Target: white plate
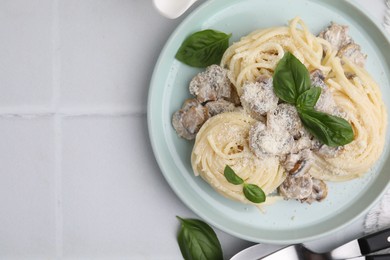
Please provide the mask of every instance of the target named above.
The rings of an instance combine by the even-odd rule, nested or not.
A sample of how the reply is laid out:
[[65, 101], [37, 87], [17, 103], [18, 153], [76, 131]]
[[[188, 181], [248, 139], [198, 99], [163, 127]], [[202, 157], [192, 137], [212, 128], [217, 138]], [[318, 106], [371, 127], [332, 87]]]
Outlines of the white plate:
[[[332, 21], [350, 26], [350, 33], [356, 42], [360, 44], [364, 52], [368, 54], [367, 68], [380, 85], [387, 108], [390, 107], [389, 69], [390, 51], [390, 44], [383, 32], [360, 10], [351, 3], [339, 0], [318, 1], [314, 0], [217, 0], [206, 2], [186, 18], [171, 36], [164, 48], [156, 65], [149, 91], [148, 110], [148, 124], [151, 143], [158, 163], [168, 183], [185, 204], [202, 218], [214, 226], [231, 234], [249, 241], [282, 244], [302, 242], [322, 237], [343, 227], [366, 212], [385, 190], [390, 180], [390, 163], [387, 150], [371, 172], [367, 173], [363, 178], [341, 183], [329, 183], [329, 195], [325, 201], [310, 205], [294, 201], [282, 201], [267, 207], [266, 213], [261, 213], [257, 208], [231, 201], [221, 196], [199, 177], [194, 177], [190, 163], [190, 155], [193, 143], [179, 138], [171, 125], [172, 114], [181, 107], [184, 100], [189, 97], [188, 84], [191, 79], [199, 70], [187, 66], [174, 59], [175, 54], [184, 39], [193, 32], [210, 28], [233, 34], [231, 41], [235, 41], [255, 29], [283, 25], [296, 16], [300, 16], [314, 33], [318, 33]], [[389, 143], [389, 130], [385, 140]]]

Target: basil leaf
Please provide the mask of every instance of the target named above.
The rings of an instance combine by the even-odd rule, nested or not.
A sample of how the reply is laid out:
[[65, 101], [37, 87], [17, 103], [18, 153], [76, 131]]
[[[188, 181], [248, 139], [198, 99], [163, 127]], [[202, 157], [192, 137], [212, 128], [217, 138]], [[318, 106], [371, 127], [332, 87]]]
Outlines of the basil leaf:
[[175, 58], [184, 63], [190, 66], [203, 68], [213, 64], [219, 64], [224, 53], [229, 45], [229, 39], [232, 35], [210, 29], [197, 32], [196, 32], [188, 37], [182, 44], [175, 56]]
[[305, 128], [318, 139], [323, 143], [329, 146], [339, 146], [347, 144], [354, 140], [354, 135], [352, 127], [345, 119], [313, 110], [320, 96], [321, 92], [321, 88], [317, 87], [311, 87], [311, 82], [309, 73], [307, 69], [293, 54], [286, 52], [282, 59], [279, 62], [276, 67], [273, 78], [274, 93], [282, 100], [295, 105], [297, 109], [302, 122]]
[[244, 183], [243, 179], [238, 176], [230, 166], [226, 165], [224, 171], [224, 175], [228, 182], [233, 184], [236, 185], [242, 184]]
[[181, 223], [181, 227], [179, 231], [178, 238], [178, 242], [182, 255], [185, 260], [205, 260], [214, 259], [216, 260], [223, 259], [222, 249], [219, 241], [213, 229], [206, 223], [200, 220], [194, 219], [184, 219], [177, 216], [177, 217]]
[[321, 94], [322, 89], [319, 87], [313, 87], [309, 89], [301, 94], [297, 99], [297, 100], [296, 104], [297, 108], [314, 108]]
[[311, 87], [311, 82], [309, 73], [305, 65], [300, 62], [294, 55], [289, 52], [286, 52], [283, 57], [278, 63], [275, 69], [273, 79], [273, 85], [275, 94], [282, 100], [291, 104], [296, 104], [297, 98]]
[[261, 203], [265, 201], [266, 197], [265, 193], [264, 192], [261, 188], [256, 185], [252, 184], [247, 184], [245, 183], [243, 188], [243, 192], [246, 198], [250, 201], [256, 203]]
[[300, 117], [303, 124], [307, 130], [323, 143], [329, 146], [335, 147], [344, 145], [349, 143], [353, 141], [354, 135], [352, 127], [349, 122], [344, 119], [340, 117], [334, 116], [311, 109], [307, 109], [299, 108], [298, 113]]

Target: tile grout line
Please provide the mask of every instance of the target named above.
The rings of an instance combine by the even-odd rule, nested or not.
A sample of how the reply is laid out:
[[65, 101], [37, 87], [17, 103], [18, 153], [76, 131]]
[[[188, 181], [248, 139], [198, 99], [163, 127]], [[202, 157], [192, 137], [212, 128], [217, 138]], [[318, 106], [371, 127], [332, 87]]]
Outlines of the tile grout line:
[[[55, 155], [54, 153], [55, 161], [55, 177], [54, 175], [55, 183], [55, 246], [56, 258], [62, 258], [63, 254], [63, 214], [62, 169], [62, 117], [57, 113], [60, 99], [61, 77], [61, 42], [60, 29], [59, 0], [54, 0], [52, 8], [52, 62], [52, 110], [56, 113], [43, 114], [43, 116], [54, 116]], [[35, 116], [39, 117], [41, 115], [37, 114]]]
[[54, 153], [55, 159], [55, 230], [56, 252], [56, 257], [60, 259], [63, 255], [63, 212], [62, 181], [62, 147], [63, 149], [62, 142], [62, 118], [58, 116], [55, 116], [54, 119], [55, 143], [55, 149]]
[[[139, 117], [146, 116], [146, 111], [131, 111], [124, 109], [70, 109], [64, 109], [54, 108], [56, 109], [45, 110], [41, 110], [31, 111], [31, 109], [27, 110], [4, 110], [0, 111], [0, 118], [9, 118], [16, 117], [24, 119], [31, 119], [45, 117], [51, 117], [58, 116], [63, 118], [70, 117], [86, 117], [90, 116], [97, 117], [125, 117], [130, 116]], [[54, 96], [53, 99], [52, 104], [59, 101], [54, 101]]]

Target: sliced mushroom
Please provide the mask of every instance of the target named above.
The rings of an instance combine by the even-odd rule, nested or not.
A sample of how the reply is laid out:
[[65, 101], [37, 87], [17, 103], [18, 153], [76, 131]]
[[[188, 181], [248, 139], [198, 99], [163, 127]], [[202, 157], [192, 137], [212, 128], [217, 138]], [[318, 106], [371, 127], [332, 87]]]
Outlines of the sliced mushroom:
[[241, 103], [243, 107], [248, 114], [261, 121], [267, 113], [275, 109], [276, 109], [278, 102], [278, 98], [273, 91], [272, 78], [270, 77], [266, 79], [261, 79], [263, 80], [259, 82], [249, 83], [244, 84], [243, 89], [242, 87]]
[[228, 99], [235, 98], [232, 95], [232, 85], [230, 80], [228, 76], [229, 71], [217, 65], [212, 65], [208, 67], [207, 66], [206, 70], [196, 75], [191, 81], [189, 87], [190, 93], [193, 95], [202, 103], [209, 101], [214, 101], [218, 99], [224, 98]]
[[361, 48], [360, 45], [354, 43], [350, 43], [344, 46], [338, 51], [337, 56], [341, 57], [345, 57], [349, 59], [352, 62], [361, 67], [364, 67], [366, 61], [367, 55], [366, 55], [361, 52]]
[[184, 103], [181, 109], [177, 111], [173, 114], [172, 120], [172, 124], [176, 131], [178, 135], [188, 140], [194, 139], [197, 133], [201, 127], [204, 123], [209, 117], [208, 109], [200, 104], [198, 100], [194, 99], [187, 99]]
[[294, 153], [296, 154], [291, 153], [287, 155], [286, 159], [282, 164], [286, 171], [292, 176], [301, 176], [305, 174], [310, 170], [312, 163], [313, 160], [311, 151], [308, 149], [304, 149], [306, 150], [302, 150], [298, 153]]
[[338, 50], [343, 46], [348, 44], [352, 42], [352, 38], [348, 35], [348, 26], [340, 25], [332, 22], [330, 26], [329, 26], [323, 31], [318, 36], [328, 41], [331, 45], [334, 50]]
[[303, 200], [307, 198], [311, 195], [313, 188], [313, 181], [310, 175], [308, 173], [298, 176], [293, 176], [289, 175], [285, 180], [279, 187], [278, 189], [281, 196], [286, 199], [292, 199]]
[[364, 67], [367, 55], [363, 54], [359, 45], [355, 43], [352, 38], [348, 34], [348, 26], [340, 25], [333, 22], [331, 25], [319, 34], [319, 38], [320, 37], [328, 41], [331, 45], [333, 50], [337, 50], [337, 57], [346, 57], [354, 63], [359, 66]]
[[206, 103], [205, 106], [206, 108], [207, 106], [210, 117], [214, 116], [221, 113], [227, 112], [231, 112], [235, 110], [236, 109], [235, 104], [232, 103], [228, 101], [221, 99], [220, 100], [212, 101]]
[[321, 180], [313, 178], [313, 188], [311, 193], [309, 197], [307, 197], [304, 201], [310, 204], [315, 201], [317, 201], [319, 202], [323, 200], [327, 197], [328, 191], [328, 190], [327, 186], [325, 182]]

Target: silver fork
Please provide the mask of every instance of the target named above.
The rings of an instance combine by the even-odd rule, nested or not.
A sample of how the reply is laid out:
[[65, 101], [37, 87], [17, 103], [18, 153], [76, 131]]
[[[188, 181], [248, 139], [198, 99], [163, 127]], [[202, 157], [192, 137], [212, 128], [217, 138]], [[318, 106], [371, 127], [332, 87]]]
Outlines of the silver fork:
[[375, 260], [373, 259], [390, 260], [390, 255], [368, 255], [386, 248], [390, 248], [390, 228], [388, 228], [360, 238], [353, 240], [326, 253], [318, 253], [310, 250], [301, 244], [291, 245], [278, 250], [277, 251], [269, 250], [268, 246], [264, 244], [259, 244], [242, 251], [231, 258], [231, 260], [253, 260], [257, 259], [274, 260], [286, 259], [287, 260], [325, 260], [348, 259], [368, 259]]
[[[305, 247], [301, 244], [289, 246], [273, 253], [265, 257], [261, 257], [256, 259], [271, 260], [278, 260], [282, 259], [289, 260], [338, 260], [342, 259], [357, 260], [365, 260], [363, 259], [372, 260], [390, 260], [390, 254], [367, 255], [353, 256], [360, 254], [355, 250], [359, 250], [354, 243], [348, 243], [337, 249], [327, 253], [317, 253], [310, 250]], [[356, 254], [353, 253], [356, 252]]]

